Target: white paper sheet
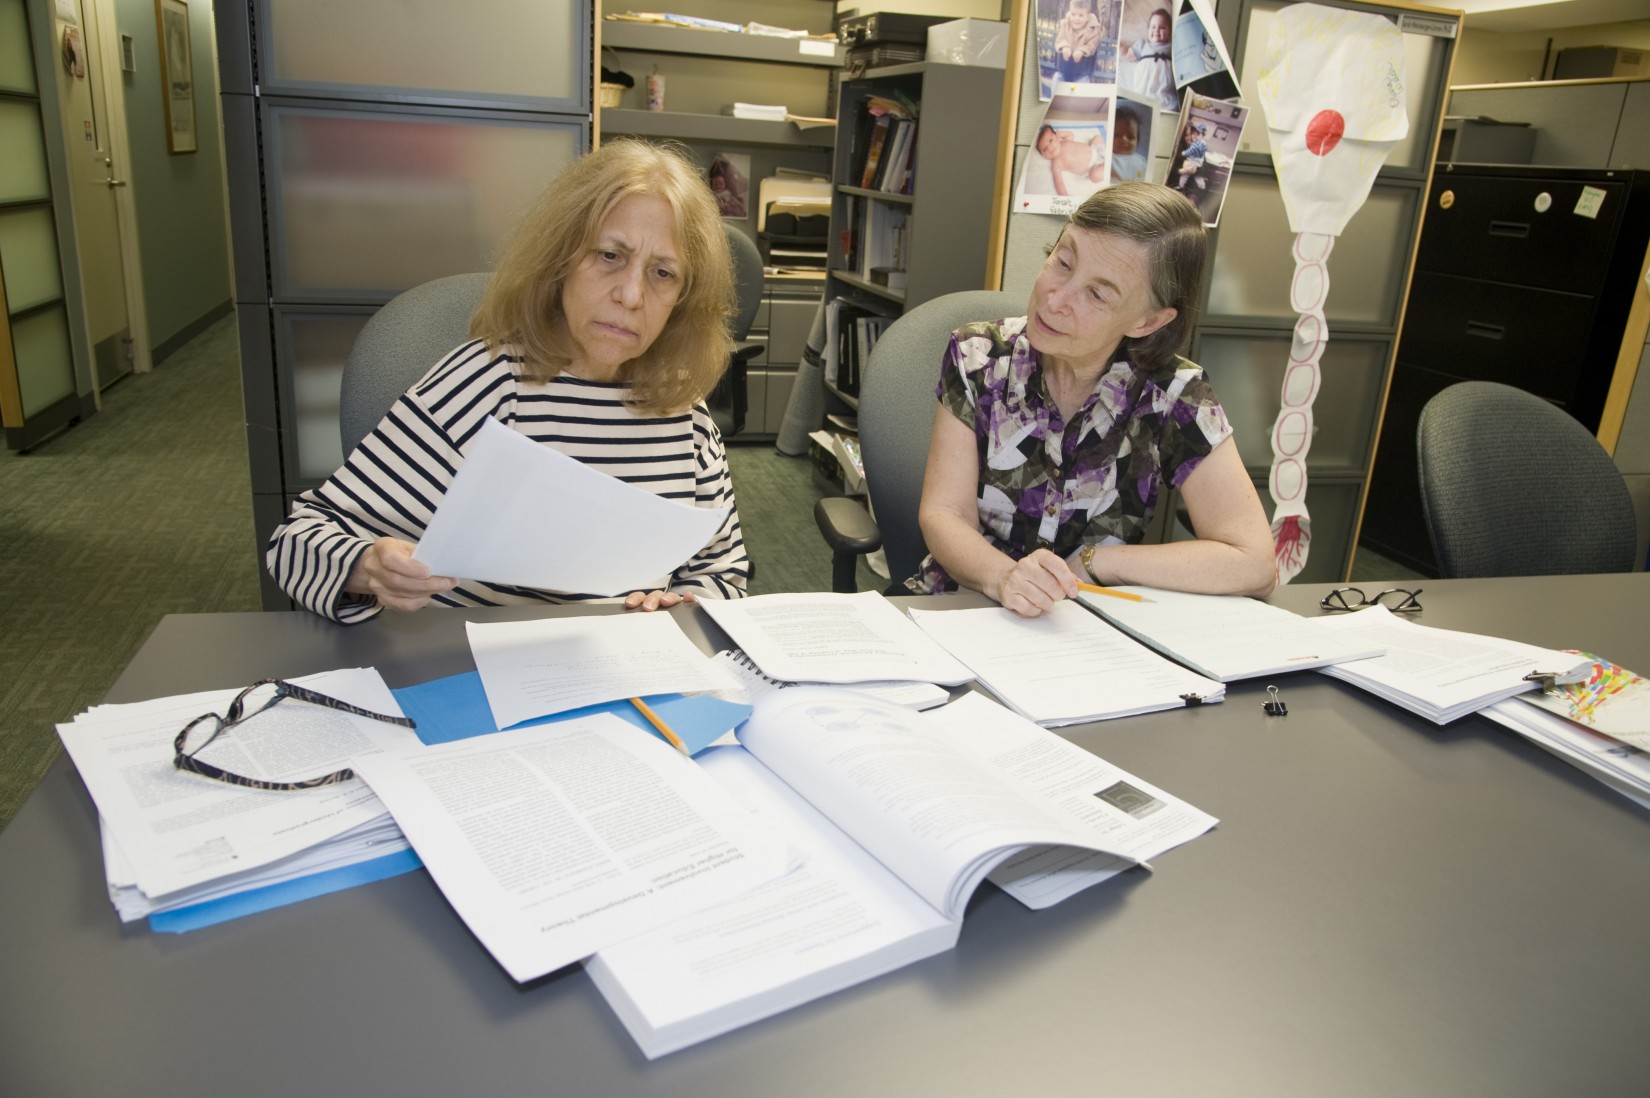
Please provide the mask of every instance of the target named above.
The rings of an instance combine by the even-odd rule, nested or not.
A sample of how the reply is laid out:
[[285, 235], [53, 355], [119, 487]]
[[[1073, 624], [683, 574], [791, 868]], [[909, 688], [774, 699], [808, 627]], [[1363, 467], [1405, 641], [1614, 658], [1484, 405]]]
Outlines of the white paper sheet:
[[849, 594], [823, 593], [773, 594], [728, 601], [704, 600], [700, 605], [766, 674], [779, 680], [828, 684], [905, 680], [957, 685], [972, 679], [972, 673], [876, 591]]
[[[158, 897], [277, 861], [383, 817], [386, 809], [360, 779], [304, 791], [253, 790], [177, 770], [173, 765], [173, 738], [187, 722], [207, 712], [222, 712], [238, 691], [230, 689], [124, 705], [102, 705], [57, 728], [107, 827], [129, 863], [131, 880], [147, 897]], [[225, 768], [279, 780], [299, 780], [343, 768], [364, 755], [419, 742], [411, 729], [289, 700], [221, 737], [207, 750], [235, 752], [238, 757], [212, 753], [210, 760]], [[401, 710], [375, 670], [351, 669], [293, 680], [323, 693], [383, 714], [399, 715]], [[239, 752], [256, 739], [261, 723], [284, 743], [282, 765], [259, 769]]]
[[602, 948], [733, 897], [781, 874], [787, 866], [788, 850], [690, 760], [608, 713], [365, 759], [360, 772], [386, 804], [452, 905], [493, 956], [518, 981], [528, 980], [582, 959]]
[[732, 677], [688, 639], [668, 613], [637, 613], [496, 623], [466, 623], [472, 653], [497, 727], [505, 729], [522, 721], [619, 699], [663, 693], [726, 690], [737, 685]]
[[714, 537], [728, 517], [728, 510], [697, 507], [666, 499], [602, 473], [489, 419], [484, 423], [412, 555], [435, 574], [549, 590], [611, 595], [667, 588], [670, 574]]

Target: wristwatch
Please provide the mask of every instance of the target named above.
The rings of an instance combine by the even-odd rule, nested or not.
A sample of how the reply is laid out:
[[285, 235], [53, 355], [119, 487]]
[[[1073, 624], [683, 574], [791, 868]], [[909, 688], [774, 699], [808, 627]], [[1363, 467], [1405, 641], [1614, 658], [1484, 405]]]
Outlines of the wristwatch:
[[1080, 560], [1091, 581], [1097, 583], [1101, 582], [1094, 570], [1093, 560], [1096, 547], [1092, 544], [1084, 544], [1079, 553]]

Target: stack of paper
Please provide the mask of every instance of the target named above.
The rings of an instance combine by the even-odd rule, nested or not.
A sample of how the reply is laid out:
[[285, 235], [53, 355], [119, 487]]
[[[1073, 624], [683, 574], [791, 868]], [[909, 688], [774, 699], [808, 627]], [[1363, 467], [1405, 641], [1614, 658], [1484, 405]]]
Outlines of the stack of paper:
[[646, 1055], [656, 1057], [889, 971], [954, 946], [967, 900], [986, 877], [1030, 908], [1041, 909], [1198, 836], [1216, 824], [1214, 818], [974, 693], [923, 714], [842, 691], [803, 688], [766, 695], [739, 734], [744, 748], [717, 749], [703, 764], [712, 777], [806, 858], [786, 876], [740, 898], [603, 950], [587, 963], [588, 972]]
[[736, 102], [725, 110], [734, 118], [750, 120], [783, 122], [787, 120], [788, 110], [785, 105], [768, 105]]
[[910, 611], [914, 622], [970, 668], [984, 685], [1015, 711], [1043, 726], [1059, 726], [1223, 700], [1225, 685], [1188, 670], [1141, 645], [1072, 602], [1062, 601], [1037, 618], [1024, 618], [1000, 607], [943, 611]]
[[1344, 637], [1322, 631], [1316, 622], [1248, 597], [1193, 594], [1140, 587], [1123, 587], [1112, 589], [1140, 600], [1086, 592], [1079, 594], [1079, 602], [1138, 640], [1210, 678], [1226, 682], [1307, 669], [1379, 655], [1383, 649], [1359, 637]]
[[1386, 655], [1322, 668], [1322, 673], [1347, 681], [1441, 725], [1507, 698], [1540, 688], [1542, 679], [1561, 683], [1574, 681], [1584, 675], [1587, 664], [1574, 654], [1483, 635], [1438, 629], [1403, 620], [1379, 605], [1338, 617], [1319, 619], [1321, 627], [1355, 643], [1385, 649]]
[[[173, 764], [173, 739], [188, 722], [207, 713], [223, 713], [238, 691], [220, 690], [132, 704], [97, 706], [57, 729], [99, 810], [110, 899], [123, 921], [174, 911], [399, 855], [395, 873], [418, 864], [382, 803], [360, 779], [303, 791], [259, 791], [177, 770]], [[223, 734], [199, 756], [227, 769], [273, 780], [303, 780], [351, 766], [357, 759], [419, 743], [413, 730], [317, 706], [287, 701]], [[399, 707], [375, 670], [354, 668], [295, 680], [318, 691], [379, 713], [399, 715]], [[336, 886], [359, 882], [345, 877]]]
[[765, 674], [777, 680], [837, 684], [910, 680], [954, 686], [972, 680], [971, 672], [876, 591], [853, 594], [813, 593], [764, 595], [730, 601], [702, 600], [699, 604]]
[[1650, 807], [1650, 725], [1650, 681], [1609, 661], [1580, 652], [1574, 654], [1589, 661], [1589, 671], [1581, 681], [1499, 703], [1484, 710], [1484, 714], [1583, 770], [1639, 804]]

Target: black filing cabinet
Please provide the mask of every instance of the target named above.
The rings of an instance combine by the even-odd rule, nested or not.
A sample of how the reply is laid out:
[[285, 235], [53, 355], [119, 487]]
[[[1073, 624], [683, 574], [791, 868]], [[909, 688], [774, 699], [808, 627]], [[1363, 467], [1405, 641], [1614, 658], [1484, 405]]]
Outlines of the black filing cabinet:
[[1609, 392], [1650, 230], [1650, 173], [1549, 167], [1440, 164], [1432, 182], [1361, 530], [1360, 544], [1428, 575], [1437, 574], [1420, 504], [1415, 435], [1420, 412], [1430, 397], [1459, 380], [1491, 380], [1529, 391], [1565, 409], [1591, 431], [1597, 431]]

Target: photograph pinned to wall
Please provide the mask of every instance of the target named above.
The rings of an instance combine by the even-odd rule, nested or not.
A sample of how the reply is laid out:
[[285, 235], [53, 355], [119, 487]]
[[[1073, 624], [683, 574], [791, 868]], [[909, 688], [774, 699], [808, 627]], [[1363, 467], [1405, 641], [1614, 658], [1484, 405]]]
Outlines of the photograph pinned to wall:
[[1152, 124], [1155, 111], [1154, 104], [1121, 93], [1116, 97], [1112, 127], [1110, 182], [1148, 181], [1152, 154], [1151, 150]]
[[1214, 99], [1236, 99], [1239, 95], [1234, 68], [1212, 11], [1205, 0], [1190, 0], [1174, 24], [1172, 49], [1175, 81], [1183, 94], [1187, 92]]
[[1113, 98], [1110, 86], [1062, 84], [1051, 101], [1023, 162], [1014, 211], [1065, 215], [1073, 211], [1088, 196], [1108, 183]]
[[1040, 74], [1039, 99], [1050, 102], [1061, 84], [1113, 85], [1117, 78], [1119, 24], [1123, 0], [1036, 0], [1037, 40]]
[[189, 17], [186, 0], [156, 0], [157, 35], [159, 42], [159, 60], [164, 98], [169, 153], [195, 153], [198, 147]]
[[1230, 180], [1231, 170], [1248, 114], [1247, 108], [1228, 102], [1188, 94], [1176, 134], [1175, 148], [1165, 182], [1168, 186], [1183, 195], [1199, 212], [1205, 226], [1217, 226]]
[[749, 154], [717, 153], [707, 170], [707, 180], [716, 198], [719, 210], [725, 219], [746, 219], [749, 215], [749, 200], [750, 158]]
[[1120, 91], [1134, 94], [1163, 111], [1176, 112], [1180, 110], [1180, 93], [1174, 78], [1172, 51], [1174, 18], [1170, 9], [1175, 0], [1123, 0], [1120, 22], [1118, 76]]

